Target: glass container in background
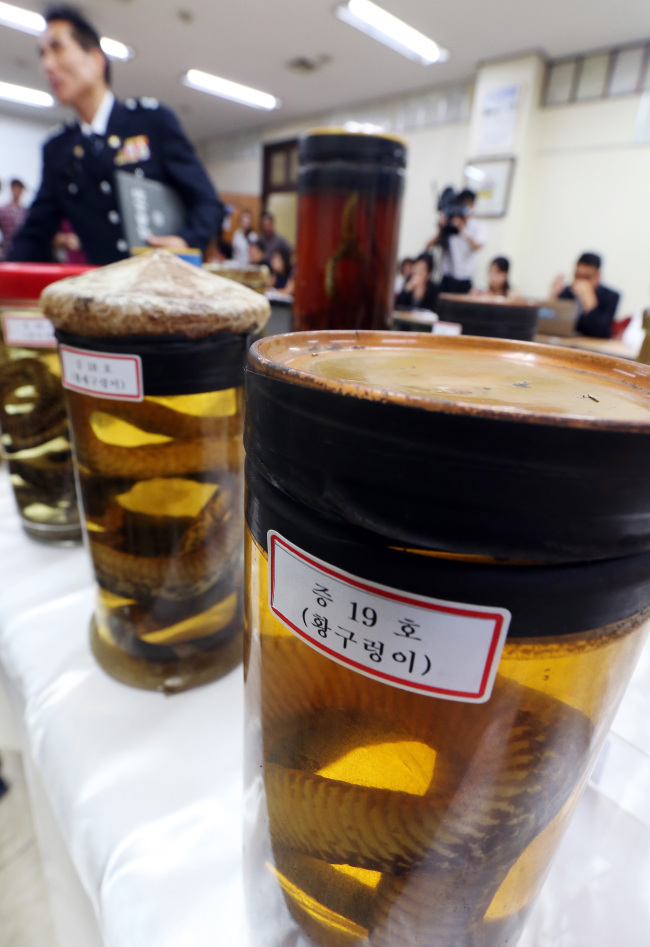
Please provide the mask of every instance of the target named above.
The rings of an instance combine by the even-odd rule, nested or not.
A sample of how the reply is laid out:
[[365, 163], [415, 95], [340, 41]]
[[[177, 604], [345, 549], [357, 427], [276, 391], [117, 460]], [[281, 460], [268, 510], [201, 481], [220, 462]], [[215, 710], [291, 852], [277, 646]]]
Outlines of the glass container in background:
[[313, 129], [300, 143], [298, 191], [299, 196], [293, 322], [293, 330], [332, 329], [389, 329], [394, 297], [394, 280], [406, 158], [406, 143], [396, 136], [378, 133], [356, 133], [337, 128]]
[[10, 478], [24, 529], [31, 538], [47, 543], [66, 544], [81, 541], [81, 535], [66, 415], [61, 384], [61, 372], [53, 326], [42, 314], [38, 300], [44, 287], [60, 279], [86, 271], [90, 267], [52, 264], [25, 264], [1, 263], [0, 268], [0, 424], [3, 452], [8, 464]]
[[[96, 304], [99, 318], [80, 324], [52, 315], [57, 331], [84, 523], [98, 587], [91, 633], [92, 650], [103, 669], [116, 678], [131, 685], [173, 693], [223, 676], [241, 660], [243, 579], [243, 373], [249, 333], [232, 331], [233, 310], [253, 328], [265, 320], [269, 304], [258, 294], [209, 274], [160, 250], [104, 268], [100, 277], [113, 295], [93, 297], [91, 283], [78, 288], [83, 303]], [[214, 318], [221, 296], [230, 321], [219, 331]], [[160, 321], [176, 325], [173, 334], [160, 331]], [[70, 305], [74, 307], [75, 281], [70, 281]]]
[[[246, 889], [251, 945], [271, 947], [297, 942], [303, 947], [398, 947], [434, 943], [439, 947], [499, 947], [517, 940], [626, 686], [650, 625], [650, 489], [646, 475], [650, 458], [650, 369], [612, 359], [490, 340], [399, 333], [299, 333], [260, 341], [251, 349], [247, 376], [246, 627]], [[610, 489], [617, 473], [626, 483], [625, 498]]]

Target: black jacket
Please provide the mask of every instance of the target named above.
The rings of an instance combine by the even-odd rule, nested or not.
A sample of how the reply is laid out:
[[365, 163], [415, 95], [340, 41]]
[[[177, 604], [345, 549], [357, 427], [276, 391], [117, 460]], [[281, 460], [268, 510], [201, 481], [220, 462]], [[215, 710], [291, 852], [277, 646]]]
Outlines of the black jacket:
[[63, 219], [69, 220], [90, 263], [104, 265], [129, 256], [122, 229], [114, 184], [114, 171], [119, 168], [168, 184], [176, 191], [185, 205], [187, 216], [186, 226], [180, 233], [189, 246], [204, 250], [221, 225], [222, 205], [202, 165], [173, 112], [153, 99], [144, 98], [140, 100], [115, 101], [104, 138], [85, 137], [76, 121], [65, 126], [45, 143], [43, 150], [43, 169], [41, 186], [22, 228], [15, 236], [10, 255], [12, 261], [48, 261], [51, 257], [51, 242]]
[[[582, 312], [578, 319], [576, 326], [577, 331], [587, 336], [606, 338], [610, 338], [612, 325], [617, 307], [620, 299], [620, 294], [615, 291], [604, 286], [600, 285], [596, 288], [597, 307], [587, 312]], [[572, 300], [577, 299], [569, 286], [560, 293], [559, 298]]]

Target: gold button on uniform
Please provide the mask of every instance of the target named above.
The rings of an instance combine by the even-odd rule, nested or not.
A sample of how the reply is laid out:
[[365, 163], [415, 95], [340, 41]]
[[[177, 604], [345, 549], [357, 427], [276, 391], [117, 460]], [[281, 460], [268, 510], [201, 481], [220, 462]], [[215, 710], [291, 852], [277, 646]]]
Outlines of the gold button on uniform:
[[116, 135], [111, 135], [108, 139], [108, 144], [110, 148], [115, 149], [119, 148], [121, 144], [121, 139]]
[[75, 157], [80, 158], [84, 157], [85, 152], [83, 146], [78, 144], [79, 145], [75, 145], [73, 149], [73, 153]]

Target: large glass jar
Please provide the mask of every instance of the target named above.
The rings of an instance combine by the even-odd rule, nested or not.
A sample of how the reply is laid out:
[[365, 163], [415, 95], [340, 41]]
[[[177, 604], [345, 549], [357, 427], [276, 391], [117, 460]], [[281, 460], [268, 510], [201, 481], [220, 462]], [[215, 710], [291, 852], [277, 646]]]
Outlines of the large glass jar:
[[51, 264], [5, 264], [0, 264], [0, 426], [3, 452], [8, 464], [10, 478], [25, 531], [31, 538], [48, 543], [64, 544], [81, 541], [81, 531], [75, 491], [71, 452], [61, 381], [61, 373], [53, 327], [40, 311], [38, 299], [44, 287], [57, 280], [86, 271], [89, 267]]
[[[650, 488], [643, 482], [650, 441], [650, 370], [605, 359], [488, 340], [367, 333], [311, 333], [264, 340], [252, 347], [247, 377], [246, 628], [246, 879], [252, 945], [409, 947], [417, 943], [449, 947], [503, 947], [516, 941], [612, 719], [650, 625]], [[617, 464], [639, 521], [633, 529], [614, 494], [604, 500], [594, 485]], [[578, 479], [590, 467], [577, 517], [565, 515], [573, 499], [569, 473]], [[549, 524], [529, 509], [539, 491], [541, 505], [555, 510]], [[510, 482], [510, 509], [502, 509], [498, 480]], [[452, 531], [444, 508], [453, 509], [459, 529]], [[620, 555], [632, 532], [635, 554]], [[607, 521], [595, 540], [594, 519]]]
[[394, 280], [406, 158], [406, 144], [401, 138], [387, 134], [351, 132], [341, 128], [313, 129], [300, 143], [298, 227], [293, 317], [293, 329], [389, 329], [394, 295]]
[[[73, 283], [61, 290], [72, 310], [81, 298], [81, 318], [56, 312], [57, 332], [84, 524], [98, 586], [90, 637], [94, 653], [105, 671], [128, 684], [172, 693], [220, 677], [241, 661], [243, 577], [243, 373], [249, 333], [218, 329], [219, 293], [225, 285], [224, 311], [232, 313], [236, 305], [249, 306], [247, 321], [263, 320], [269, 304], [259, 295], [161, 252], [109, 266], [98, 278], [102, 286], [116, 284], [110, 302], [124, 319], [125, 334], [96, 335], [104, 327], [101, 318], [83, 322], [94, 283]], [[178, 331], [171, 335], [156, 330], [165, 312], [177, 320]], [[106, 314], [106, 296], [93, 296], [98, 314]], [[129, 292], [116, 289], [125, 278]], [[120, 328], [109, 317], [105, 328]], [[88, 333], [68, 331], [75, 325]], [[142, 292], [130, 292], [134, 282]], [[166, 295], [153, 295], [158, 286]]]

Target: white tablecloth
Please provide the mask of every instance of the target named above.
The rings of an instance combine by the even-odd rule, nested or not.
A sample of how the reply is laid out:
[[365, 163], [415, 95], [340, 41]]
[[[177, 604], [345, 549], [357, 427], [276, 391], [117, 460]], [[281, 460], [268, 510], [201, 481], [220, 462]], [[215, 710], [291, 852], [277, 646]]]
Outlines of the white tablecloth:
[[[92, 905], [105, 947], [239, 947], [244, 944], [241, 852], [243, 687], [240, 667], [220, 682], [169, 698], [115, 683], [96, 666], [88, 646], [88, 622], [94, 604], [84, 549], [48, 549], [29, 540], [18, 525], [5, 474], [0, 478], [0, 661], [20, 715], [25, 748], [35, 768], [78, 878]], [[647, 947], [650, 937], [650, 648], [646, 648], [592, 779], [525, 930], [519, 947]]]

